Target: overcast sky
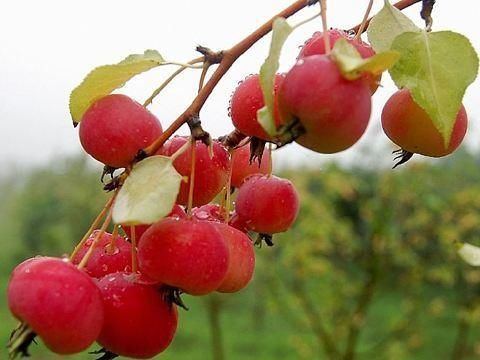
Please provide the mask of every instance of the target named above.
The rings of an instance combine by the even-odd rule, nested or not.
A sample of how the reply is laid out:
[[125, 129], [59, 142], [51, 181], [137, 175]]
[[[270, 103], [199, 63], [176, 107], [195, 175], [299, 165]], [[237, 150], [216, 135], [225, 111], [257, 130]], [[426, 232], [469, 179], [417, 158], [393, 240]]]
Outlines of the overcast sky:
[[[80, 152], [77, 130], [72, 127], [68, 107], [69, 92], [96, 66], [117, 62], [132, 53], [140, 53], [147, 49], [158, 49], [166, 59], [185, 62], [198, 55], [193, 50], [198, 43], [216, 50], [229, 47], [288, 5], [292, 0], [231, 1], [205, 0], [200, 1], [106, 0], [67, 1], [63, 0], [27, 0], [23, 1], [1, 1], [0, 6], [0, 159], [3, 166], [8, 163], [35, 164], [51, 161], [56, 154]], [[227, 112], [229, 98], [237, 82], [249, 74], [257, 72], [268, 51], [268, 39], [264, 39], [238, 61], [217, 87], [201, 113], [204, 127], [216, 136], [229, 132], [232, 128]], [[384, 76], [383, 87], [374, 95], [374, 110], [367, 133], [357, 146], [332, 157], [314, 153], [296, 146], [288, 146], [276, 155], [284, 162], [295, 163], [314, 163], [331, 158], [352, 161], [373, 144], [388, 144], [380, 130], [378, 117], [382, 104], [395, 90], [388, 76]], [[469, 37], [477, 51], [480, 47], [480, 34], [477, 16], [480, 6], [477, 0], [437, 1], [434, 13], [434, 31], [447, 29], [459, 32]], [[178, 78], [150, 107], [165, 127], [181, 113], [195, 95], [199, 73], [196, 69]], [[348, 28], [361, 21], [368, 0], [328, 0], [329, 27]], [[165, 67], [141, 75], [120, 91], [142, 102], [175, 68]], [[480, 109], [480, 83], [478, 79], [468, 90], [464, 103], [471, 121], [466, 141], [473, 146], [478, 147]], [[320, 18], [296, 30], [287, 43], [282, 58], [281, 70], [285, 71], [292, 66], [300, 45], [315, 31], [321, 28]], [[315, 6], [292, 18], [290, 23], [295, 23], [312, 15], [319, 9]], [[422, 22], [418, 15], [420, 8], [418, 3], [406, 12], [420, 27]], [[379, 10], [384, 1], [376, 0], [373, 13]], [[386, 152], [382, 158], [388, 163], [392, 160]]]

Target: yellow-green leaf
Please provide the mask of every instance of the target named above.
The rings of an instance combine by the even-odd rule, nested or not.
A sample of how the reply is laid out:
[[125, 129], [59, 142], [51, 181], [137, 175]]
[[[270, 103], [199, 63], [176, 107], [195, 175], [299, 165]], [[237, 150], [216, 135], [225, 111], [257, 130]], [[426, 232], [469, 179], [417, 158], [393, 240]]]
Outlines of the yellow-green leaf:
[[82, 82], [82, 83], [71, 92], [70, 99], [70, 111], [74, 124], [79, 123], [84, 113], [93, 102], [100, 98], [109, 94], [114, 90], [123, 86], [129, 80], [136, 75], [148, 70], [166, 63], [165, 59], [156, 50], [147, 50], [142, 54], [135, 54], [129, 56], [117, 64], [100, 66], [91, 71]]
[[460, 108], [466, 88], [473, 82], [477, 75], [478, 67], [478, 56], [467, 38], [460, 34], [449, 31], [433, 32], [407, 32], [400, 35], [393, 41], [392, 50], [398, 51], [401, 55], [400, 59], [390, 71], [391, 76], [397, 87], [410, 89], [412, 96], [416, 103], [424, 109], [431, 118], [434, 125], [443, 137], [446, 147], [448, 146], [456, 116]]
[[112, 214], [113, 221], [118, 224], [134, 225], [139, 224], [151, 224], [168, 215], [175, 203], [182, 177], [173, 167], [171, 158], [159, 155], [146, 158], [135, 165], [119, 192], [115, 201]]
[[272, 32], [272, 37], [270, 47], [269, 54], [262, 65], [260, 71], [260, 82], [265, 102], [265, 106], [257, 112], [257, 117], [258, 121], [267, 134], [273, 137], [276, 133], [276, 127], [273, 114], [274, 104], [274, 86], [275, 76], [279, 66], [279, 58], [283, 45], [293, 29], [284, 18], [276, 18], [273, 23]]
[[462, 244], [458, 251], [458, 253], [463, 260], [469, 264], [473, 266], [480, 266], [480, 248], [467, 243], [463, 243], [465, 244]]
[[385, 51], [377, 54], [369, 58], [363, 59], [354, 46], [345, 39], [339, 39], [335, 44], [332, 50], [332, 55], [343, 76], [349, 80], [353, 80], [358, 78], [365, 72], [375, 75], [379, 75], [384, 71], [392, 67], [399, 58], [400, 54], [395, 51]]
[[395, 38], [403, 32], [411, 32], [422, 31], [410, 19], [399, 10], [390, 4], [388, 0], [384, 0], [384, 6], [380, 12], [372, 18], [367, 30], [368, 40], [376, 52], [381, 52], [389, 50]]

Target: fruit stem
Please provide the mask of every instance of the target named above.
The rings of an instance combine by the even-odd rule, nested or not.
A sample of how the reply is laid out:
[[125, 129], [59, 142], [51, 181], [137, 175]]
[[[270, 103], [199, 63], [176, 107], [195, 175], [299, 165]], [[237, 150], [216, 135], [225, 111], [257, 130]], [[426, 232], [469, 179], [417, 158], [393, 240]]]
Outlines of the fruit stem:
[[106, 203], [101, 211], [97, 216], [83, 237], [80, 241], [76, 246], [69, 257], [70, 261], [74, 258], [85, 243], [91, 234], [94, 229], [98, 226], [101, 220], [105, 215], [107, 211], [109, 211], [113, 203], [114, 199], [116, 195], [116, 191], [113, 196]]
[[100, 238], [102, 237], [110, 223], [112, 218], [112, 213], [111, 209], [110, 209], [106, 218], [100, 230], [95, 236], [95, 237], [81, 261], [78, 265], [78, 269], [83, 269], [87, 263], [93, 252], [93, 251], [97, 244]]
[[[411, 6], [416, 3], [417, 3], [423, 0], [401, 0], [392, 5], [400, 10], [402, 10]], [[362, 24], [359, 24], [346, 31], [350, 32], [351, 31], [352, 31], [357, 34], [361, 34], [359, 30]], [[362, 31], [363, 32], [366, 30], [372, 18], [369, 18], [366, 22], [364, 27]]]
[[329, 54], [331, 51], [330, 37], [324, 35], [328, 34], [327, 15], [327, 7], [326, 0], [320, 0], [321, 13], [322, 23], [323, 32], [324, 36], [323, 35], [325, 50], [326, 54]]
[[188, 195], [187, 212], [187, 218], [191, 218], [192, 213], [193, 199], [193, 194], [195, 178], [196, 153], [196, 141], [194, 137], [190, 137], [189, 141], [191, 145], [191, 165], [189, 181], [189, 191]]
[[358, 40], [361, 36], [361, 35], [364, 31], [366, 27], [370, 12], [372, 8], [373, 4], [373, 0], [369, 0], [369, 4], [368, 5], [361, 23], [358, 31], [355, 35], [354, 40]]
[[152, 94], [144, 103], [143, 106], [146, 107], [152, 103], [154, 98], [158, 95], [159, 95], [162, 90], [177, 76], [192, 65], [198, 63], [203, 62], [203, 56], [194, 59], [190, 61], [186, 64], [182, 64], [180, 68], [179, 68], [166, 79]]
[[231, 199], [231, 181], [233, 166], [233, 162], [235, 154], [234, 153], [233, 149], [229, 149], [230, 157], [230, 166], [229, 166], [227, 182], [225, 186], [225, 223], [229, 224], [228, 223], [230, 219]]
[[7, 344], [8, 351], [9, 355], [9, 359], [15, 359], [19, 354], [23, 357], [29, 357], [28, 349], [29, 345], [33, 342], [35, 337], [36, 337], [36, 333], [29, 327], [27, 323], [21, 321], [17, 326], [12, 332], [9, 340]]
[[269, 157], [270, 159], [268, 172], [268, 176], [271, 176], [273, 171], [273, 162], [272, 151], [272, 143], [269, 143], [268, 146]]
[[116, 225], [114, 225], [112, 233], [112, 237], [110, 242], [106, 250], [108, 254], [114, 254], [116, 246], [116, 239], [118, 235], [118, 226]]
[[192, 142], [188, 141], [178, 149], [175, 153], [170, 156], [171, 161], [173, 162], [190, 147], [191, 143]]
[[138, 267], [137, 248], [137, 243], [135, 231], [135, 226], [130, 226], [131, 238], [131, 245], [132, 269], [132, 273], [136, 273], [138, 271]]

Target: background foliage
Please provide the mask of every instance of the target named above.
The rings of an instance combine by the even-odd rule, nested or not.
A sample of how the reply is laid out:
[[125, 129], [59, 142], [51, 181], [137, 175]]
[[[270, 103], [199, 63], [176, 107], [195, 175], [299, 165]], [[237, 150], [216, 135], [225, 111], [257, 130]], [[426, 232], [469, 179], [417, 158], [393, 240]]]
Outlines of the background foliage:
[[[464, 241], [479, 245], [480, 177], [478, 157], [464, 152], [443, 160], [430, 163], [414, 163], [396, 171], [384, 170], [344, 169], [335, 165], [324, 166], [319, 170], [291, 170], [283, 174], [296, 184], [301, 194], [301, 211], [293, 230], [274, 238], [276, 245], [272, 248], [257, 249], [257, 267], [254, 281], [242, 293], [231, 295], [215, 295], [202, 298], [184, 297], [190, 312], [180, 311], [180, 328], [173, 344], [160, 359], [203, 359], [211, 348], [211, 358], [219, 357], [223, 350], [227, 359], [298, 359], [328, 358], [357, 359], [466, 359], [480, 356], [479, 271], [463, 263], [456, 254], [455, 241]], [[100, 171], [82, 157], [56, 161], [54, 165], [13, 174], [0, 180], [1, 285], [4, 293], [10, 270], [20, 261], [35, 254], [61, 255], [71, 250], [107, 199], [100, 190], [99, 177]], [[2, 295], [0, 334], [3, 344], [16, 321], [9, 315]], [[32, 348], [34, 359], [51, 359], [55, 357], [40, 346]], [[85, 354], [71, 359], [90, 358]]]

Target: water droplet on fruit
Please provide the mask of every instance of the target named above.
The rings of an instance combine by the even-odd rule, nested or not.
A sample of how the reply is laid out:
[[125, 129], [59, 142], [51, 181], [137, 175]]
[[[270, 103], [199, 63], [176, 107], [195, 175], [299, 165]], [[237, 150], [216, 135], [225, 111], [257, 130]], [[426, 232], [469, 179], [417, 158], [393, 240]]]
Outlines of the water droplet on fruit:
[[210, 217], [209, 216], [208, 212], [204, 211], [200, 211], [195, 214], [195, 216], [200, 220], [206, 220]]
[[296, 62], [296, 66], [300, 66], [304, 64], [304, 60], [302, 59], [301, 59]]
[[108, 270], [108, 265], [104, 264], [103, 264], [101, 268], [103, 272], [107, 272]]

